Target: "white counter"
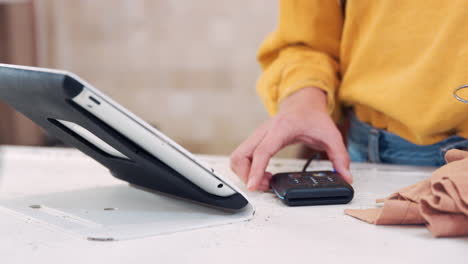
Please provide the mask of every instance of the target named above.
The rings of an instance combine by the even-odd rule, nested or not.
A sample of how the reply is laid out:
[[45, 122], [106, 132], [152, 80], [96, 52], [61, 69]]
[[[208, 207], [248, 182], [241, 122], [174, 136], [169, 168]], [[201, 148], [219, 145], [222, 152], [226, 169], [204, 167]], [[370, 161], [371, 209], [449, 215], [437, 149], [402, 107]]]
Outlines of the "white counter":
[[[255, 217], [250, 221], [166, 235], [121, 241], [103, 242], [90, 241], [58, 230], [47, 228], [32, 219], [28, 221], [0, 210], [0, 263], [195, 263], [379, 263], [468, 263], [468, 237], [436, 239], [422, 226], [373, 226], [343, 214], [344, 208], [362, 208], [373, 206], [376, 198], [383, 197], [400, 188], [428, 177], [432, 168], [353, 164], [352, 171], [355, 178], [354, 186], [356, 193], [353, 201], [346, 205], [299, 207], [286, 207], [271, 193], [248, 193], [257, 208]], [[1, 151], [0, 170], [0, 199], [9, 199], [32, 195], [119, 185], [126, 186], [123, 182], [113, 178], [105, 168], [79, 152], [71, 149], [61, 149], [14, 147], [2, 147]], [[297, 160], [275, 160], [270, 163], [272, 172], [299, 170], [305, 161]], [[217, 170], [232, 177], [226, 157], [201, 156]], [[310, 169], [330, 168], [328, 162], [317, 162], [311, 164]]]

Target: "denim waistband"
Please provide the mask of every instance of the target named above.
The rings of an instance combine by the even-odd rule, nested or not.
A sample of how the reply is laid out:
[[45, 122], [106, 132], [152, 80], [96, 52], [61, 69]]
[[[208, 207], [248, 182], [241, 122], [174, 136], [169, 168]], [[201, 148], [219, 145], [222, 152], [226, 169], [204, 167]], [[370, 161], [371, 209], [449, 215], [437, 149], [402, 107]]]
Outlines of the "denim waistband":
[[[384, 130], [375, 128], [368, 124], [360, 121], [353, 112], [350, 117], [351, 123], [347, 136], [348, 142], [348, 150], [353, 161], [364, 161], [378, 163], [384, 163], [408, 165], [433, 166], [440, 166], [446, 163], [444, 157], [446, 151], [453, 148], [462, 149], [468, 149], [468, 140], [459, 136], [451, 136], [437, 143], [429, 145], [418, 145], [410, 142], [391, 132]], [[361, 158], [353, 160], [353, 156], [357, 158], [358, 154]]]

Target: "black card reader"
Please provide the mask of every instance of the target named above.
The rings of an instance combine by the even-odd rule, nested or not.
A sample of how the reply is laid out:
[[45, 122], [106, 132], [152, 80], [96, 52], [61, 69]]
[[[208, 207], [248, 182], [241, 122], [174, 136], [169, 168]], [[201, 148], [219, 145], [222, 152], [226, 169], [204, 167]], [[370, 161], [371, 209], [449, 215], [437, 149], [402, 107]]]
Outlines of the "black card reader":
[[337, 172], [331, 171], [307, 171], [303, 172], [293, 172], [281, 173], [273, 175], [271, 182], [271, 187], [276, 194], [286, 205], [291, 206], [320, 205], [335, 204], [346, 204], [352, 200], [354, 193], [352, 186], [345, 182]]

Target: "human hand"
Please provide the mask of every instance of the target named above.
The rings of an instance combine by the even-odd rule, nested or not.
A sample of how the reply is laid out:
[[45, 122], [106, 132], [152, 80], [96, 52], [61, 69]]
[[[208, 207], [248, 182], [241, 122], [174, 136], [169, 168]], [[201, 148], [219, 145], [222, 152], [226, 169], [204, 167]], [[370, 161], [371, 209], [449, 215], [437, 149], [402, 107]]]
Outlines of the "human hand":
[[317, 150], [325, 151], [339, 174], [348, 182], [352, 183], [352, 176], [349, 170], [349, 158], [342, 137], [340, 133], [327, 111], [327, 98], [325, 92], [315, 87], [307, 87], [296, 92], [284, 100], [281, 104], [278, 114], [268, 120], [258, 127], [251, 136], [242, 143], [231, 155], [231, 169], [246, 183], [249, 190], [268, 190], [270, 181], [272, 174], [265, 171], [269, 161], [278, 151], [287, 146], [299, 142], [303, 142], [310, 147]]

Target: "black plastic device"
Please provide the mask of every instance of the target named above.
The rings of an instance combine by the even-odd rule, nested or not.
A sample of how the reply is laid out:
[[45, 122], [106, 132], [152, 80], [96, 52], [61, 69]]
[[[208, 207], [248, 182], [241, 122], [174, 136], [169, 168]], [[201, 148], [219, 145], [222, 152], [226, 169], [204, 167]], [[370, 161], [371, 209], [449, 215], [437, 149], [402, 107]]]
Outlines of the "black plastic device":
[[[84, 84], [73, 75], [66, 72], [45, 71], [41, 68], [25, 67], [13, 65], [0, 65], [0, 99], [29, 118], [49, 133], [63, 142], [80, 150], [109, 169], [112, 175], [117, 178], [138, 186], [208, 205], [224, 209], [235, 210], [244, 208], [248, 203], [245, 197], [239, 192], [227, 197], [218, 196], [207, 192], [187, 179], [172, 168], [108, 125], [104, 122], [75, 103], [71, 99], [80, 93], [84, 88]], [[67, 120], [80, 125], [125, 155], [128, 159], [117, 158], [107, 154], [80, 136], [55, 120]]]
[[281, 173], [273, 175], [271, 182], [271, 187], [276, 194], [286, 205], [291, 206], [322, 205], [333, 204], [346, 204], [352, 200], [354, 193], [352, 186], [345, 182], [339, 174], [333, 171], [307, 171], [303, 172], [291, 172]]

